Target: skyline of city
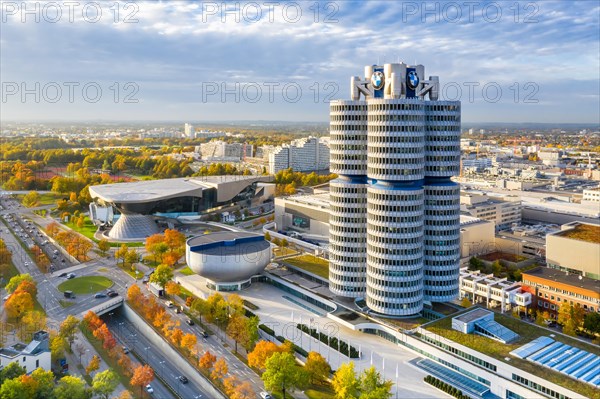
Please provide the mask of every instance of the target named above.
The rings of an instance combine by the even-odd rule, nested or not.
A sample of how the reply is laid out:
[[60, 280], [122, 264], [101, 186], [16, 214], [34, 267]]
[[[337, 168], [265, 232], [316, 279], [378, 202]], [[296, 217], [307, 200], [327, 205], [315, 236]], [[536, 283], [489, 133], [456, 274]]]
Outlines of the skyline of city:
[[[239, 120], [326, 121], [328, 100], [348, 97], [347, 82], [340, 77], [351, 75], [354, 61], [365, 64], [420, 60], [434, 74], [442, 76], [440, 99], [462, 101], [465, 122], [515, 122], [596, 123], [600, 120], [597, 72], [600, 62], [588, 49], [597, 47], [598, 6], [590, 2], [524, 2], [510, 3], [484, 2], [469, 6], [453, 2], [367, 2], [322, 2], [313, 4], [290, 2], [271, 8], [253, 8], [242, 2], [239, 11], [221, 9], [220, 2], [117, 3], [119, 12], [105, 5], [98, 16], [94, 7], [74, 9], [72, 22], [67, 9], [47, 9], [40, 6], [27, 14], [19, 3], [2, 3], [3, 36], [0, 40], [2, 76], [2, 120], [129, 120], [166, 121]], [[16, 44], [23, 36], [28, 46]]]

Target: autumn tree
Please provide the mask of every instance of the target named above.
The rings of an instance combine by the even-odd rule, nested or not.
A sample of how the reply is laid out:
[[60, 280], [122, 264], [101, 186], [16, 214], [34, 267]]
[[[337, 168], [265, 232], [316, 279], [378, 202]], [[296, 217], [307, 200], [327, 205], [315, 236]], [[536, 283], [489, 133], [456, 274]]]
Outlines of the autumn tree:
[[213, 366], [211, 373], [211, 378], [216, 381], [221, 381], [224, 377], [228, 372], [228, 367], [226, 362], [224, 358], [218, 358], [220, 359], [216, 360]]
[[126, 258], [129, 251], [129, 250], [126, 244], [122, 244], [120, 248], [116, 250], [115, 254], [115, 258], [118, 260], [121, 260], [123, 268], [125, 265]]
[[75, 334], [79, 325], [79, 319], [72, 315], [68, 315], [64, 321], [60, 324], [59, 331], [59, 335], [65, 339], [68, 343], [70, 348], [73, 342]]
[[558, 318], [558, 323], [563, 326], [562, 332], [568, 335], [575, 336], [577, 329], [581, 327], [584, 321], [585, 314], [584, 310], [579, 303], [574, 304], [576, 305], [564, 303], [559, 307]]
[[371, 366], [370, 368], [363, 370], [359, 378], [359, 386], [360, 394], [359, 399], [365, 398], [380, 399], [387, 399], [391, 397], [392, 381], [384, 379], [374, 366]]
[[101, 239], [98, 243], [98, 248], [103, 256], [107, 256], [106, 255], [110, 249], [110, 242], [105, 239]]
[[145, 248], [147, 252], [153, 255], [154, 261], [156, 263], [162, 263], [162, 258], [165, 253], [170, 249], [167, 243], [165, 243], [165, 239], [164, 235], [160, 234], [155, 234], [146, 238], [145, 244]]
[[159, 285], [164, 289], [168, 281], [172, 280], [173, 276], [173, 271], [171, 267], [167, 265], [162, 264], [157, 267], [150, 277], [150, 281]]
[[128, 289], [127, 293], [127, 297], [130, 302], [134, 304], [138, 304], [140, 299], [143, 294], [142, 294], [139, 286], [135, 284], [132, 284]]
[[93, 355], [93, 356], [89, 363], [85, 369], [86, 374], [87, 374], [91, 376], [91, 373], [98, 370], [100, 366], [100, 359], [98, 355]]
[[180, 285], [173, 281], [168, 281], [165, 285], [165, 291], [167, 295], [172, 296], [180, 295], [181, 289]]
[[257, 343], [252, 352], [248, 353], [247, 360], [248, 358], [248, 364], [252, 367], [263, 370], [265, 367], [267, 359], [271, 357], [274, 353], [281, 352], [281, 348], [272, 342], [262, 340]]
[[227, 333], [230, 337], [234, 339], [235, 345], [235, 354], [237, 351], [238, 343], [242, 343], [243, 346], [248, 339], [248, 334], [246, 322], [246, 317], [236, 314], [229, 320], [227, 328]]
[[187, 333], [189, 334], [185, 334], [181, 337], [180, 344], [181, 348], [185, 350], [187, 353], [191, 354], [195, 354], [196, 350], [197, 338], [195, 334]]
[[472, 306], [472, 304], [468, 297], [466, 295], [461, 301], [461, 306], [465, 308], [468, 308]]
[[34, 309], [34, 304], [33, 300], [31, 296], [28, 292], [24, 291], [15, 291], [4, 303], [4, 307], [7, 313], [7, 316], [18, 320], [22, 318], [24, 314]]
[[286, 391], [292, 391], [296, 389], [303, 389], [308, 383], [308, 373], [301, 367], [297, 364], [294, 355], [286, 352], [282, 353], [276, 353], [267, 359], [265, 366], [265, 372], [260, 376], [268, 390], [281, 390], [284, 399], [286, 398]]
[[62, 336], [57, 335], [50, 339], [50, 343], [51, 359], [54, 361], [64, 358], [64, 354], [68, 344], [66, 340]]
[[349, 362], [341, 365], [336, 371], [332, 380], [331, 385], [335, 393], [335, 399], [344, 399], [357, 398], [359, 391], [359, 381], [356, 375], [353, 362]]
[[17, 362], [11, 362], [6, 366], [0, 369], [0, 386], [7, 380], [16, 378], [26, 373], [26, 369]]
[[103, 399], [108, 399], [120, 383], [118, 375], [110, 369], [108, 369], [95, 375], [92, 381], [92, 389], [94, 393]]
[[5, 290], [9, 293], [13, 293], [19, 286], [23, 281], [27, 281], [33, 284], [35, 284], [35, 282], [31, 275], [27, 274], [20, 274], [12, 277], [7, 284], [6, 283]]
[[63, 376], [60, 380], [54, 391], [56, 399], [88, 399], [89, 395], [86, 386], [85, 382], [80, 378], [72, 376]]
[[26, 313], [21, 320], [21, 327], [18, 332], [19, 337], [22, 341], [26, 342], [30, 341], [34, 333], [41, 330], [45, 330], [47, 322], [45, 313], [37, 310], [33, 310]]
[[33, 398], [40, 399], [50, 399], [54, 398], [55, 377], [53, 372], [49, 370], [45, 370], [40, 367], [34, 370], [30, 375], [32, 379], [36, 385], [36, 394]]
[[35, 207], [39, 205], [39, 203], [40, 197], [38, 192], [36, 191], [31, 191], [23, 197], [22, 202], [23, 206], [30, 208], [31, 207]]
[[330, 366], [326, 360], [321, 354], [317, 352], [312, 351], [308, 353], [307, 359], [305, 365], [305, 369], [308, 373], [309, 381], [314, 384], [320, 384], [327, 380], [330, 373]]
[[134, 369], [133, 375], [130, 381], [131, 385], [140, 387], [140, 396], [142, 395], [143, 389], [146, 385], [150, 384], [150, 383], [154, 378], [154, 372], [152, 368], [148, 365], [140, 365]]
[[211, 353], [210, 351], [207, 351], [200, 357], [199, 362], [199, 367], [209, 372], [212, 368], [216, 360], [216, 356]]

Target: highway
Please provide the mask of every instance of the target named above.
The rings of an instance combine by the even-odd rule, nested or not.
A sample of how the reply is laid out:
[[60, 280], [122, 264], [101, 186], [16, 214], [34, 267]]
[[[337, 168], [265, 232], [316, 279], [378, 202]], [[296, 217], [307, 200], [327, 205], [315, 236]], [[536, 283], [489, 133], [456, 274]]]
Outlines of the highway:
[[[112, 315], [108, 314], [102, 317], [111, 331], [117, 338], [121, 345], [126, 346], [130, 351], [135, 353], [140, 361], [148, 364], [154, 369], [155, 373], [164, 383], [169, 384], [173, 390], [178, 394], [180, 398], [187, 399], [193, 398], [198, 399], [203, 398], [207, 399], [211, 398], [194, 383], [192, 376], [186, 375], [189, 380], [185, 385], [178, 380], [179, 375], [184, 375], [177, 367], [174, 362], [153, 346], [147, 338], [137, 329], [135, 325], [125, 319], [117, 309]], [[172, 393], [161, 383], [156, 380], [151, 384], [154, 389], [153, 397], [158, 398], [173, 398]]]

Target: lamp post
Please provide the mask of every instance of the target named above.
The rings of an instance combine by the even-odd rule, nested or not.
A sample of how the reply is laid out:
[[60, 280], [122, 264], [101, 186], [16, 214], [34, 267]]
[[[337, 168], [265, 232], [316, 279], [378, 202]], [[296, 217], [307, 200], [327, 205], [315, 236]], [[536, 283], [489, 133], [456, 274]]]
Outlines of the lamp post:
[[158, 363], [161, 365], [161, 374], [160, 374], [163, 379], [164, 377], [164, 365], [166, 361], [167, 360], [164, 360]]
[[149, 345], [148, 347], [146, 347], [144, 348], [146, 353], [146, 362], [148, 365], [148, 349], [150, 349]]

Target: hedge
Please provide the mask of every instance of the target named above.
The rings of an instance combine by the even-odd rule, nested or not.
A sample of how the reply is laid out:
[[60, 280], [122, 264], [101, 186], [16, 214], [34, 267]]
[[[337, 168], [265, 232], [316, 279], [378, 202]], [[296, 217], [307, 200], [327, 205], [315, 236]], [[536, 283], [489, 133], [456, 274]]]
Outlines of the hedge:
[[347, 355], [350, 350], [350, 358], [359, 358], [359, 353], [357, 349], [352, 346], [348, 347], [348, 343], [342, 340], [338, 344], [338, 338], [329, 336], [322, 332], [317, 332], [317, 330], [313, 328], [309, 328], [307, 325], [298, 323], [296, 327], [303, 332], [310, 335], [315, 338], [319, 339], [320, 341], [343, 354]]
[[460, 390], [445, 382], [431, 375], [429, 375], [424, 378], [425, 382], [444, 392], [448, 393], [450, 395], [458, 399], [471, 399], [470, 396], [463, 394]]

